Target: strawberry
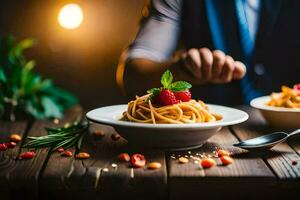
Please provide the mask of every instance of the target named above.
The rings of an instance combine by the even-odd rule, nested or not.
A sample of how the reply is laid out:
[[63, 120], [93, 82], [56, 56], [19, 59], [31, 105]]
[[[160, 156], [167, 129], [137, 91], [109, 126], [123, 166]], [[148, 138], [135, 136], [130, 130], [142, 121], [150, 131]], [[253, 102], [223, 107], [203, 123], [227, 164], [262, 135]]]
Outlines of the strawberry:
[[156, 96], [154, 101], [158, 104], [163, 106], [176, 104], [179, 103], [179, 100], [177, 100], [173, 92], [167, 89], [164, 89], [160, 91], [157, 96]]
[[190, 101], [191, 97], [191, 92], [188, 90], [185, 91], [175, 92], [174, 93], [174, 94], [177, 100], [179, 100], [183, 102], [187, 102]]
[[300, 91], [300, 84], [296, 84], [295, 86], [294, 84], [294, 89]]
[[153, 88], [147, 91], [150, 95], [148, 99], [149, 100], [150, 100], [155, 104], [157, 104], [163, 106], [176, 104], [180, 102], [180, 101], [185, 102], [189, 101], [191, 98], [191, 94], [189, 90], [192, 86], [189, 82], [181, 81], [173, 82], [173, 77], [172, 73], [168, 70], [163, 73], [161, 80], [162, 87], [158, 88]]

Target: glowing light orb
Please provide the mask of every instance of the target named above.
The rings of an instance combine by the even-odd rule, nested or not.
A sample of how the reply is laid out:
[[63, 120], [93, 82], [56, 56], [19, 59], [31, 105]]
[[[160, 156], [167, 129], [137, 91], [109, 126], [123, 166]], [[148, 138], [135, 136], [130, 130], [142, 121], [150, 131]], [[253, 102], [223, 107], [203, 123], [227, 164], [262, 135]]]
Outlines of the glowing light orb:
[[68, 4], [62, 7], [59, 13], [58, 17], [58, 21], [61, 26], [66, 29], [74, 29], [78, 28], [81, 24], [83, 20], [83, 12], [81, 8], [78, 4], [72, 3], [70, 4]]

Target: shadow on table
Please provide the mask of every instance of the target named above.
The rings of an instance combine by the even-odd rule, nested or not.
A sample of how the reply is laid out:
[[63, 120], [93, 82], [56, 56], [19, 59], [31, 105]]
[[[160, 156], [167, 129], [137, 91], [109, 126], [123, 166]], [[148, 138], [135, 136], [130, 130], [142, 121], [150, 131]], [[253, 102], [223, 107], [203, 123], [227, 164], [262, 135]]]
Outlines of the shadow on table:
[[232, 155], [233, 158], [248, 159], [253, 159], [261, 157], [262, 158], [274, 158], [286, 153], [291, 153], [289, 152], [283, 151], [269, 150], [265, 150], [261, 151], [257, 150], [259, 151], [254, 151], [244, 152], [237, 154]]

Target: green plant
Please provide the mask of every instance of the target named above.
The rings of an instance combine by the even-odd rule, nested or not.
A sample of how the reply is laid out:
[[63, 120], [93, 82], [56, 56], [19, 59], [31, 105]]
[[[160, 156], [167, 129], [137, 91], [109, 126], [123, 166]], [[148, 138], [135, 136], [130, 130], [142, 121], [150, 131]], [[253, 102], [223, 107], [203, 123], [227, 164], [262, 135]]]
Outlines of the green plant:
[[70, 126], [55, 128], [46, 128], [46, 130], [48, 134], [44, 136], [34, 137], [27, 137], [28, 141], [22, 146], [25, 148], [51, 148], [53, 152], [54, 151], [62, 146], [65, 150], [71, 148], [75, 146], [79, 149], [80, 149], [82, 142], [82, 141], [84, 137], [87, 132], [89, 125], [88, 121], [82, 120], [81, 120], [73, 122]]
[[22, 112], [30, 115], [37, 119], [54, 118], [61, 118], [65, 109], [78, 103], [78, 99], [68, 92], [56, 87], [50, 79], [44, 79], [38, 74], [33, 72], [33, 69], [36, 63], [35, 60], [27, 60], [23, 54], [24, 50], [32, 47], [37, 41], [31, 38], [27, 38], [19, 42], [16, 41], [14, 37], [11, 36], [6, 39], [0, 41], [0, 119], [7, 115], [10, 120], [15, 120], [15, 116], [16, 112]]

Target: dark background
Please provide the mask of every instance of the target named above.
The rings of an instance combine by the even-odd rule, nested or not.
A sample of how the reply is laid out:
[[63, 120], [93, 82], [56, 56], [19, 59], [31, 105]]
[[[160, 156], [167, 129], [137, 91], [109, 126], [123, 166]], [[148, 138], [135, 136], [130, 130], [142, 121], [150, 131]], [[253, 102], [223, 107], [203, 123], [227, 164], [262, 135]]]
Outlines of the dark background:
[[[12, 34], [18, 39], [22, 39], [26, 37], [33, 37], [38, 39], [38, 44], [29, 53], [30, 57], [37, 59], [37, 65], [35, 71], [41, 73], [43, 77], [52, 78], [57, 85], [68, 90], [78, 96], [82, 105], [87, 108], [120, 103], [126, 103], [126, 99], [117, 88], [115, 78], [116, 69], [119, 57], [121, 53], [135, 37], [142, 14], [141, 14], [145, 1], [143, 0], [86, 0], [76, 1], [54, 0], [7, 0], [0, 3], [0, 37], [2, 38]], [[58, 23], [57, 16], [61, 7], [68, 3], [79, 3], [84, 12], [84, 19], [82, 24], [78, 29], [72, 30], [63, 29]]]

